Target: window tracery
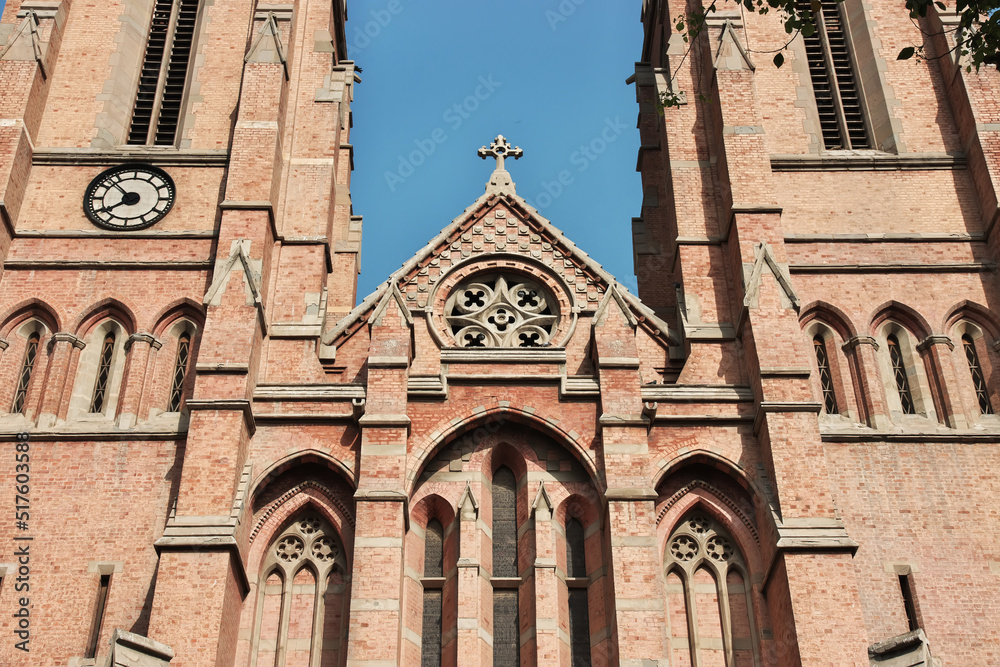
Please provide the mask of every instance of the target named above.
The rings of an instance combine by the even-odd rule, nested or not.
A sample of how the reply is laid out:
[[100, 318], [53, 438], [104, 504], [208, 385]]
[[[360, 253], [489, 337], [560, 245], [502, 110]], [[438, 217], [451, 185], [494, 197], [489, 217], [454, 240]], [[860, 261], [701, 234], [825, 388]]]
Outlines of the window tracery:
[[744, 559], [735, 542], [719, 523], [701, 513], [690, 516], [678, 525], [667, 542], [664, 560], [666, 582], [668, 622], [672, 639], [672, 658], [679, 664], [761, 665], [755, 635], [748, 572]]
[[34, 332], [28, 338], [25, 351], [14, 399], [11, 410], [12, 413], [22, 413], [25, 411], [27, 395], [36, 361], [40, 338], [40, 333]]
[[966, 359], [969, 366], [975, 391], [981, 414], [987, 415], [994, 414], [988, 388], [976, 348], [975, 343], [971, 335], [967, 333], [962, 336], [963, 349], [965, 353]]
[[262, 563], [262, 576], [259, 584], [251, 667], [284, 667], [301, 664], [339, 664], [342, 657], [346, 614], [346, 565], [341, 541], [333, 528], [316, 515], [308, 514], [295, 520], [270, 545]]
[[558, 301], [539, 283], [518, 275], [477, 275], [452, 290], [445, 306], [445, 320], [459, 347], [541, 347], [549, 345], [558, 321]]

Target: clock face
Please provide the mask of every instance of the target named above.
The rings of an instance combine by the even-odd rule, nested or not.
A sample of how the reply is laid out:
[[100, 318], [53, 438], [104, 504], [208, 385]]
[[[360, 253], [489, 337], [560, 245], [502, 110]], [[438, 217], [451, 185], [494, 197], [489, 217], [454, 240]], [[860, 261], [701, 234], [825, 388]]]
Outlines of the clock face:
[[148, 165], [136, 164], [125, 164], [106, 170], [93, 180], [87, 189], [84, 200], [84, 209], [87, 215], [96, 226], [119, 231], [128, 231], [146, 228], [156, 223], [168, 213], [174, 203], [175, 187], [169, 175], [162, 170]]

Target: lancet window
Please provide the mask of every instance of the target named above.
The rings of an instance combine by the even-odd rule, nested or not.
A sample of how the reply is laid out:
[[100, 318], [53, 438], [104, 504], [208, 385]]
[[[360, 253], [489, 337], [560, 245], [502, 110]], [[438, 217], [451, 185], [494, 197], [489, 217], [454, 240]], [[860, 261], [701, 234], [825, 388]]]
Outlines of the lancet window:
[[423, 612], [421, 658], [421, 667], [437, 667], [441, 664], [442, 654], [443, 615], [444, 557], [444, 540], [442, 523], [435, 518], [428, 522], [425, 533], [424, 552], [423, 594]]
[[346, 563], [341, 541], [333, 528], [317, 515], [307, 514], [298, 518], [279, 534], [270, 546], [262, 564], [263, 575], [258, 586], [254, 637], [253, 641], [251, 667], [288, 667], [299, 665], [341, 664], [344, 651], [348, 596], [346, 592]]
[[757, 666], [761, 664], [752, 609], [750, 581], [745, 561], [735, 542], [720, 524], [704, 514], [695, 513], [680, 523], [669, 538], [664, 556], [668, 623], [671, 639], [670, 645], [672, 664], [709, 665], [740, 665]]
[[508, 467], [500, 467], [494, 474], [492, 488], [493, 518], [492, 527], [493, 549], [493, 643], [494, 665], [520, 665], [520, 654], [519, 591], [520, 581], [518, 566], [517, 487], [515, 475]]
[[962, 337], [963, 348], [972, 378], [972, 380], [981, 414], [988, 415], [994, 413], [986, 381], [973, 338], [968, 334], [964, 334]]

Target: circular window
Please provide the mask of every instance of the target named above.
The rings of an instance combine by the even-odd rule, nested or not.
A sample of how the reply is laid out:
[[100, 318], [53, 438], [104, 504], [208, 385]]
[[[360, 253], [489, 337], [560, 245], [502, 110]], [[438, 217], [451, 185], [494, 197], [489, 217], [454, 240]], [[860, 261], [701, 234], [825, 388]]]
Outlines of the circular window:
[[494, 274], [485, 276], [478, 275], [461, 284], [451, 292], [445, 306], [445, 320], [459, 347], [543, 347], [549, 345], [559, 317], [557, 300], [538, 283], [517, 275]]

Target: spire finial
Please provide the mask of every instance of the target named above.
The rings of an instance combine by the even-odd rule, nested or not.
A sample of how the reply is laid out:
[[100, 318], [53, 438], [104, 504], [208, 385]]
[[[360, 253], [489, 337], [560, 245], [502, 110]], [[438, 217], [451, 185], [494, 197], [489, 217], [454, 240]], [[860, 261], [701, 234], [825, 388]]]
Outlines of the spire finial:
[[512, 147], [503, 135], [498, 135], [491, 143], [489, 148], [483, 146], [478, 151], [478, 155], [484, 160], [489, 157], [494, 157], [496, 161], [496, 167], [486, 187], [487, 192], [497, 194], [503, 193], [514, 194], [514, 184], [504, 166], [505, 158], [519, 159], [523, 154], [523, 150], [518, 147]]

